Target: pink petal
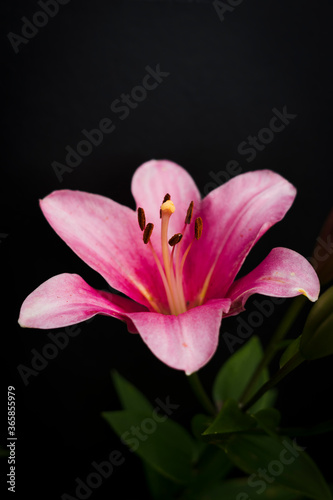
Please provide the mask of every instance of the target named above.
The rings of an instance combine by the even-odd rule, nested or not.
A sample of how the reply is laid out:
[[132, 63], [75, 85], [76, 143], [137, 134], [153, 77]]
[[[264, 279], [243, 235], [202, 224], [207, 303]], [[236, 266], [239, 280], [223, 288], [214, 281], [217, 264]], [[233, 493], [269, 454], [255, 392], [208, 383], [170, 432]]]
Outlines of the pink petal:
[[[163, 201], [165, 194], [169, 193], [176, 209], [170, 219], [169, 228], [169, 237], [183, 230], [186, 213], [190, 202], [194, 201], [194, 212], [199, 209], [201, 197], [197, 187], [194, 181], [187, 171], [175, 163], [165, 160], [152, 160], [145, 163], [138, 168], [134, 174], [132, 181], [132, 193], [138, 207], [142, 207], [145, 210], [147, 222], [151, 222], [155, 225], [152, 237], [152, 241], [158, 254], [160, 254], [160, 207]], [[185, 236], [184, 243], [189, 238], [188, 231]]]
[[192, 282], [188, 288], [193, 290], [195, 286], [201, 287], [212, 266], [216, 262], [206, 299], [223, 297], [233, 281], [249, 251], [256, 242], [273, 224], [282, 219], [294, 200], [296, 190], [291, 184], [279, 175], [268, 170], [261, 170], [247, 173], [237, 176], [207, 195], [202, 202], [200, 214], [203, 220], [203, 234], [201, 239], [193, 245], [185, 270], [187, 282]]
[[78, 191], [60, 190], [52, 193], [40, 202], [41, 208], [46, 218], [52, 227], [57, 233], [80, 258], [104, 277], [108, 284], [140, 303], [149, 306], [147, 297], [153, 296], [163, 302], [166, 301], [161, 278], [156, 271], [156, 265], [149, 250], [142, 240], [142, 233], [138, 225], [136, 213], [131, 209], [102, 196]]
[[129, 330], [132, 334], [137, 332], [131, 321], [127, 319], [127, 314], [132, 312], [145, 311], [146, 308], [125, 298], [107, 292], [95, 290], [91, 287], [78, 275], [65, 273], [52, 277], [41, 285], [27, 297], [22, 305], [20, 313], [19, 322], [20, 326], [24, 327], [44, 329], [49, 329], [72, 325], [86, 320], [97, 314], [112, 316], [126, 322]]
[[318, 276], [311, 265], [303, 256], [292, 250], [279, 247], [273, 249], [269, 254], [255, 269], [245, 276], [235, 281], [226, 295], [231, 298], [232, 304], [228, 315], [234, 315], [244, 310], [244, 305], [250, 295], [256, 293], [274, 297], [293, 297], [302, 294], [306, 296], [312, 301], [316, 301], [319, 295], [320, 287]]
[[177, 316], [152, 313], [132, 313], [128, 315], [131, 319], [146, 344], [156, 357], [172, 368], [183, 370], [189, 375], [198, 370], [208, 362], [215, 352], [218, 344], [219, 331], [222, 318], [222, 312], [228, 311], [230, 304], [230, 299], [211, 300], [204, 305], [197, 307]]

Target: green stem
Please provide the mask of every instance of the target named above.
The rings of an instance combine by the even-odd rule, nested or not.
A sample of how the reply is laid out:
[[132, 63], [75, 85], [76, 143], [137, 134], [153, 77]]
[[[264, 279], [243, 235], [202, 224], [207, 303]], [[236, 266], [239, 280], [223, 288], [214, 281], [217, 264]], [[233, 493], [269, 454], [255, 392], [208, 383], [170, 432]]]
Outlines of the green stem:
[[333, 420], [329, 420], [318, 424], [311, 426], [313, 427], [295, 428], [281, 428], [278, 430], [280, 435], [281, 434], [292, 436], [309, 436], [322, 434], [333, 431]]
[[187, 378], [198, 400], [201, 404], [204, 409], [210, 414], [214, 416], [216, 416], [217, 411], [216, 410], [213, 404], [205, 391], [205, 390], [202, 385], [198, 375], [197, 372], [196, 372], [187, 377]]
[[239, 401], [240, 405], [244, 405], [251, 395], [260, 378], [261, 373], [267, 366], [276, 353], [278, 343], [281, 342], [290, 329], [302, 309], [307, 302], [306, 298], [302, 295], [295, 298], [274, 333], [269, 343], [261, 360], [249, 381]]
[[271, 379], [266, 382], [250, 399], [245, 405], [241, 405], [243, 411], [247, 410], [263, 396], [266, 392], [272, 388], [277, 384], [305, 360], [301, 354], [298, 351], [288, 362], [273, 375]]

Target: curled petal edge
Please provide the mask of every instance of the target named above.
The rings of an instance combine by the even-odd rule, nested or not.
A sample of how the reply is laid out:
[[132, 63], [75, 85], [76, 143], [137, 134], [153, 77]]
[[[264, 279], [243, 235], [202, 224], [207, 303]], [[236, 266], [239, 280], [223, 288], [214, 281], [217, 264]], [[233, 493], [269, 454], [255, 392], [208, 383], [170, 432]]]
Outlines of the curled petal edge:
[[273, 297], [292, 297], [303, 294], [313, 302], [317, 301], [320, 290], [320, 283], [317, 275], [310, 263], [302, 256], [296, 252], [286, 248], [278, 247], [271, 250], [267, 257], [253, 270], [245, 276], [235, 281], [227, 292], [227, 296], [233, 301], [227, 316], [235, 315], [245, 310], [244, 306], [249, 297], [255, 293]]

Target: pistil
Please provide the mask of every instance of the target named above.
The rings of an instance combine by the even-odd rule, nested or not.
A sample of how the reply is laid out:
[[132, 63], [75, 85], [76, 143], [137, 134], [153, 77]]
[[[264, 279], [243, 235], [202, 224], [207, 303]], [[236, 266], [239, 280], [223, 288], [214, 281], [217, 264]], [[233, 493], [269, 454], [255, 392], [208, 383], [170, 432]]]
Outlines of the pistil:
[[166, 200], [161, 206], [161, 240], [162, 254], [164, 266], [165, 271], [167, 279], [170, 284], [171, 280], [171, 274], [170, 257], [168, 245], [168, 229], [169, 221], [170, 217], [175, 210], [175, 206], [171, 200]]

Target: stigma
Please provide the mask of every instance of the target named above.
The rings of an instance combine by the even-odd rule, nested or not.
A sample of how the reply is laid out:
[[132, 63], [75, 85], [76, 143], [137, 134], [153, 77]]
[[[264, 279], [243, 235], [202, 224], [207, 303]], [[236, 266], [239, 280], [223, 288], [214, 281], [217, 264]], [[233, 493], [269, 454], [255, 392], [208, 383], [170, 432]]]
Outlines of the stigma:
[[[153, 230], [155, 226], [151, 223], [146, 223], [146, 216], [143, 208], [138, 207], [138, 223], [140, 228], [143, 233], [143, 242], [151, 251], [159, 273], [161, 277], [167, 298], [169, 308], [167, 312], [161, 307], [157, 305], [155, 301], [150, 303], [156, 312], [160, 312], [166, 314], [178, 315], [186, 312], [189, 306], [184, 293], [183, 278], [183, 271], [185, 262], [192, 246], [195, 240], [199, 240], [202, 234], [203, 224], [201, 217], [195, 219], [193, 231], [193, 238], [185, 249], [183, 248], [184, 234], [191, 223], [193, 214], [194, 203], [191, 200], [184, 219], [184, 226], [180, 232], [168, 237], [169, 221], [176, 208], [168, 192], [164, 197], [160, 208], [161, 230], [161, 237], [160, 242], [154, 241]], [[158, 256], [155, 249], [155, 245], [159, 243], [161, 246], [161, 251], [162, 261]]]
[[175, 206], [171, 199], [169, 199], [162, 203], [161, 208], [160, 207], [162, 218], [163, 216], [164, 215], [171, 216], [175, 211]]

